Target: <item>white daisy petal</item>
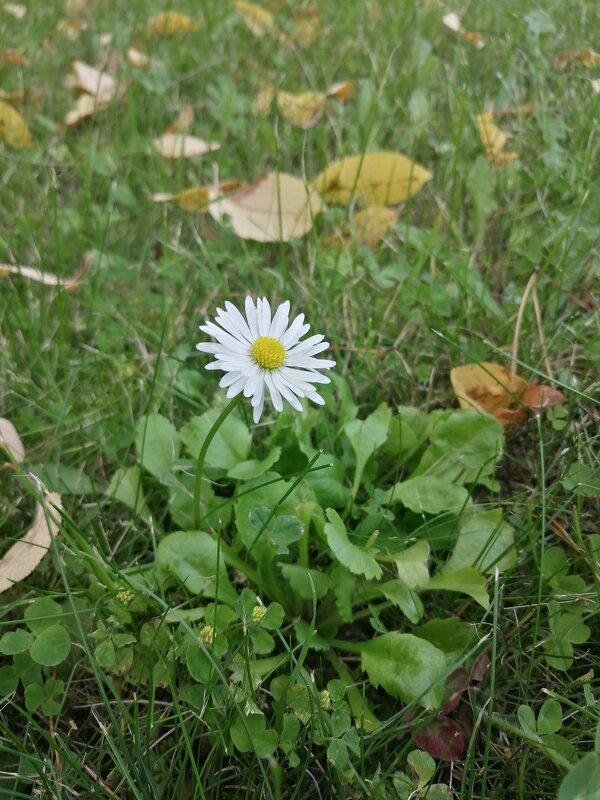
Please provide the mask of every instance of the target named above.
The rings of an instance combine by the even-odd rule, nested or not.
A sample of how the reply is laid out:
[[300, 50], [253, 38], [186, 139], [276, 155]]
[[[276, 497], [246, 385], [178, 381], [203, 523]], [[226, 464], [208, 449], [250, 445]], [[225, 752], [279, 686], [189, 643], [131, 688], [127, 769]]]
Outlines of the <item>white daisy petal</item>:
[[227, 388], [241, 377], [240, 373], [236, 372], [228, 372], [220, 379], [219, 386], [222, 388]]
[[230, 317], [233, 320], [237, 323], [238, 329], [247, 340], [251, 343], [254, 338], [246, 321], [241, 313], [230, 301], [226, 301], [225, 306]]
[[296, 344], [301, 337], [307, 333], [310, 328], [310, 325], [304, 324], [304, 314], [299, 314], [293, 321], [288, 330], [284, 332], [280, 339], [283, 345], [287, 348], [289, 348]]
[[335, 362], [324, 359], [319, 359], [312, 357], [308, 357], [304, 356], [299, 358], [286, 360], [286, 365], [293, 368], [312, 369], [327, 369], [335, 366]]
[[253, 412], [253, 420], [256, 425], [259, 422], [263, 411], [264, 405], [264, 394], [259, 403], [254, 407]]
[[276, 410], [280, 412], [283, 410], [283, 403], [281, 394], [273, 382], [272, 377], [269, 372], [265, 372], [265, 382], [270, 394], [273, 405]]
[[286, 329], [288, 324], [290, 305], [290, 301], [286, 301], [280, 305], [276, 312], [270, 325], [269, 336], [280, 340], [282, 335]]
[[[302, 411], [303, 407], [293, 390], [293, 387], [285, 382], [280, 375], [274, 374], [272, 377], [273, 384], [277, 387], [281, 394], [295, 410]], [[302, 392], [300, 396], [304, 395]]]
[[227, 398], [231, 399], [237, 395], [243, 390], [246, 380], [245, 376], [241, 376], [230, 385], [227, 392]]
[[257, 311], [251, 297], [246, 297], [245, 302], [245, 309], [249, 327], [253, 340], [259, 336], [257, 318]]

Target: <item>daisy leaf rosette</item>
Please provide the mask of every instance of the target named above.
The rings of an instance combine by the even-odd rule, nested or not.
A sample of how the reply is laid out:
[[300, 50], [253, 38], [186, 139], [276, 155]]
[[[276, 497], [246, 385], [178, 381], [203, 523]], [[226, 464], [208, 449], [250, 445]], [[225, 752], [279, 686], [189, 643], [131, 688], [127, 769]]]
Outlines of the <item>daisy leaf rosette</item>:
[[196, 346], [199, 351], [213, 355], [216, 359], [205, 366], [209, 370], [221, 370], [225, 373], [220, 381], [220, 386], [227, 389], [227, 397], [232, 398], [241, 393], [251, 400], [254, 422], [258, 423], [262, 415], [267, 389], [275, 411], [282, 412], [284, 399], [297, 411], [303, 411], [301, 397], [323, 406], [324, 402], [314, 385], [330, 383], [330, 378], [319, 371], [334, 368], [336, 361], [315, 357], [330, 346], [321, 333], [302, 340], [312, 326], [304, 322], [305, 314], [299, 314], [289, 324], [290, 302], [281, 303], [273, 315], [267, 298], [257, 298], [256, 305], [250, 296], [245, 299], [245, 316], [229, 301], [225, 301], [225, 310], [218, 308], [214, 323], [208, 319], [199, 329], [213, 338], [216, 342], [200, 342]]

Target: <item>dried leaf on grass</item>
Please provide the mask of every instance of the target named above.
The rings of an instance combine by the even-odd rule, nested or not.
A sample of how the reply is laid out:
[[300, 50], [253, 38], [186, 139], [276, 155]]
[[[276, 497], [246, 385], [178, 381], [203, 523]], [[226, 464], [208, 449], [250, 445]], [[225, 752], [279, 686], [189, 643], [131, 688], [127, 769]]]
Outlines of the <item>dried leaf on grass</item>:
[[242, 0], [234, 0], [233, 5], [243, 19], [246, 25], [255, 36], [259, 37], [267, 33], [272, 32], [275, 28], [275, 21], [273, 15], [269, 11], [258, 5]]
[[[150, 198], [155, 202], [173, 202], [186, 211], [191, 213], [198, 212], [206, 212], [208, 208], [210, 187], [207, 186], [189, 187], [177, 193], [155, 193]], [[228, 194], [239, 189], [246, 183], [236, 179], [230, 179], [219, 184], [219, 188], [220, 196]]]
[[17, 463], [21, 463], [25, 457], [25, 450], [22, 441], [15, 427], [8, 419], [0, 418], [0, 452], [3, 447], [9, 451], [13, 458]]
[[560, 69], [564, 69], [573, 64], [578, 62], [587, 68], [592, 68], [600, 64], [600, 53], [596, 52], [592, 47], [588, 47], [582, 50], [576, 49], [572, 49], [565, 51], [553, 60], [553, 67]]
[[485, 112], [477, 116], [476, 121], [480, 137], [488, 159], [493, 166], [501, 166], [511, 162], [518, 158], [519, 154], [514, 151], [505, 152], [505, 148], [507, 141], [507, 136], [494, 122], [494, 114], [491, 112]]
[[24, 18], [27, 12], [27, 8], [25, 5], [13, 3], [4, 3], [3, 8], [4, 12], [17, 19], [20, 20]]
[[23, 266], [0, 264], [0, 277], [8, 275], [16, 275], [28, 278], [30, 280], [41, 283], [48, 286], [55, 286], [66, 290], [70, 290], [76, 287], [79, 283], [83, 275], [88, 269], [91, 264], [92, 257], [89, 252], [84, 258], [81, 266], [77, 273], [70, 278], [62, 278], [50, 272], [46, 272], [39, 269], [28, 266]]
[[391, 209], [384, 206], [370, 206], [356, 213], [351, 223], [343, 227], [340, 235], [331, 237], [323, 242], [324, 247], [332, 249], [347, 248], [353, 242], [359, 245], [375, 248], [391, 229], [398, 219], [399, 213], [396, 209]]
[[220, 143], [216, 142], [208, 142], [198, 137], [175, 133], [167, 133], [155, 139], [153, 143], [156, 150], [165, 158], [171, 159], [186, 158], [203, 155], [209, 152], [220, 149]]
[[139, 48], [132, 46], [128, 48], [126, 56], [130, 66], [141, 69], [149, 67], [152, 62], [151, 58]]
[[79, 60], [75, 59], [72, 63], [72, 70], [73, 74], [67, 77], [65, 84], [70, 87], [75, 87], [95, 97], [100, 104], [109, 103], [115, 96], [117, 89], [117, 85], [114, 79], [108, 73]]
[[327, 96], [335, 99], [343, 103], [347, 103], [354, 95], [356, 89], [355, 82], [351, 80], [344, 80], [335, 83], [330, 86], [326, 92]]
[[520, 376], [514, 375], [503, 366], [493, 362], [482, 362], [478, 364], [469, 364], [453, 368], [450, 375], [452, 386], [461, 408], [471, 408], [494, 415], [505, 427], [524, 422], [529, 410], [536, 412], [565, 401], [564, 395], [553, 386], [530, 384]]
[[322, 116], [326, 97], [324, 93], [307, 91], [297, 94], [290, 93], [285, 91], [279, 91], [277, 94], [277, 106], [282, 115], [291, 123], [305, 130], [314, 127]]
[[451, 12], [444, 15], [443, 20], [443, 24], [477, 49], [483, 49], [485, 42], [482, 34], [476, 31], [465, 30], [462, 25], [461, 19], [458, 14]]
[[51, 492], [44, 492], [44, 503], [37, 503], [33, 524], [23, 537], [8, 550], [0, 561], [0, 593], [10, 588], [31, 574], [42, 560], [51, 545], [52, 538], [58, 534], [61, 517], [59, 511], [62, 507], [60, 494]]
[[26, 122], [19, 112], [10, 105], [2, 100], [0, 100], [0, 136], [11, 146], [17, 148], [28, 148], [33, 146], [33, 141]]
[[233, 230], [240, 238], [266, 242], [288, 241], [291, 237], [301, 237], [311, 230], [314, 216], [320, 212], [322, 204], [318, 195], [299, 178], [283, 173], [269, 173], [248, 186], [225, 198], [219, 198], [220, 187], [212, 188], [209, 193], [210, 203], [208, 211], [217, 222], [225, 223], [228, 219]]
[[186, 15], [178, 12], [169, 11], [160, 13], [153, 16], [148, 20], [147, 26], [149, 34], [155, 36], [164, 36], [179, 33], [194, 32], [200, 30], [200, 24]]
[[325, 169], [313, 182], [314, 189], [322, 195], [325, 200], [334, 204], [349, 205], [354, 198], [360, 206], [375, 206], [396, 205], [415, 195], [433, 176], [431, 172], [402, 155], [389, 152], [380, 152], [348, 157], [334, 163]]
[[7, 48], [0, 53], [0, 63], [11, 66], [25, 66], [28, 64], [28, 60], [22, 50]]
[[56, 28], [57, 32], [64, 34], [70, 41], [78, 41], [83, 31], [87, 29], [87, 21], [82, 18], [70, 18], [61, 20], [58, 22]]
[[167, 128], [164, 132], [166, 134], [187, 133], [192, 125], [194, 118], [194, 110], [192, 104], [185, 104], [182, 108], [175, 120]]

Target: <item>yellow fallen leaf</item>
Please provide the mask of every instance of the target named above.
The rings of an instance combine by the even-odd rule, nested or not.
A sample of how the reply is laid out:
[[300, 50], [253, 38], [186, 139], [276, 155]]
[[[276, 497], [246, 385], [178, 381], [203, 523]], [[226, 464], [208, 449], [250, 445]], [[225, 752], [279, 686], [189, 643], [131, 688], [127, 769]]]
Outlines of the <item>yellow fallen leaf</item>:
[[27, 12], [27, 7], [21, 4], [9, 3], [3, 3], [3, 10], [8, 14], [19, 20], [23, 19]]
[[22, 51], [12, 48], [8, 48], [0, 53], [0, 63], [13, 66], [25, 66], [28, 64], [28, 60]]
[[75, 16], [87, 10], [91, 3], [91, 0], [65, 0], [63, 7], [65, 14], [69, 16]]
[[305, 130], [314, 127], [321, 117], [323, 113], [326, 98], [325, 94], [318, 92], [306, 92], [295, 94], [284, 91], [277, 91], [277, 105], [282, 116], [294, 125], [298, 126]]
[[72, 63], [73, 76], [66, 82], [70, 85], [73, 85], [96, 98], [99, 104], [104, 104], [109, 103], [115, 96], [117, 89], [117, 85], [115, 81], [109, 74], [76, 59]]
[[164, 133], [167, 134], [180, 134], [188, 132], [193, 122], [194, 116], [194, 110], [192, 105], [186, 103], [182, 108], [177, 117], [172, 124], [168, 126]]
[[265, 85], [260, 89], [252, 107], [252, 113], [255, 115], [267, 114], [270, 112], [275, 95], [275, 91], [272, 85]]
[[284, 242], [293, 237], [301, 237], [311, 230], [314, 218], [321, 210], [322, 204], [318, 195], [299, 178], [285, 173], [269, 173], [252, 184], [225, 198], [218, 198], [221, 191], [219, 187], [211, 188], [209, 193], [210, 203], [208, 209], [210, 214], [216, 221], [229, 224], [239, 238], [265, 242]]
[[481, 33], [464, 29], [462, 25], [461, 19], [455, 12], [451, 12], [444, 15], [443, 20], [443, 24], [477, 49], [483, 48], [485, 43], [483, 36]]
[[[173, 202], [186, 211], [191, 213], [200, 212], [206, 212], [208, 209], [210, 187], [206, 186], [197, 186], [188, 188], [176, 193], [155, 193], [150, 198], [155, 202]], [[235, 179], [230, 179], [219, 184], [219, 190], [221, 196], [237, 190], [244, 186], [245, 182]]]
[[8, 275], [15, 275], [25, 277], [33, 281], [41, 283], [48, 286], [55, 286], [66, 290], [70, 290], [76, 287], [79, 283], [83, 275], [89, 268], [92, 261], [92, 257], [91, 253], [87, 253], [84, 258], [81, 266], [77, 273], [70, 278], [62, 278], [50, 272], [46, 272], [39, 269], [28, 266], [18, 266], [14, 265], [0, 264], [0, 277]]
[[148, 30], [149, 34], [159, 36], [198, 31], [200, 28], [200, 24], [186, 15], [178, 12], [169, 11], [152, 16], [148, 21]]
[[274, 30], [275, 24], [273, 15], [267, 10], [258, 5], [242, 0], [234, 0], [233, 5], [234, 7], [242, 17], [247, 26], [254, 35], [259, 37]]
[[511, 162], [518, 158], [518, 153], [513, 151], [505, 152], [504, 149], [507, 141], [507, 137], [494, 123], [494, 115], [490, 112], [484, 112], [476, 117], [476, 121], [480, 137], [488, 159], [494, 166], [500, 166]]
[[8, 419], [0, 418], [0, 459], [2, 455], [1, 451], [3, 447], [9, 451], [12, 457], [17, 463], [21, 463], [25, 457], [25, 450], [20, 437], [15, 427]]
[[343, 103], [347, 103], [351, 99], [355, 92], [356, 87], [354, 81], [350, 80], [346, 80], [333, 83], [326, 92], [327, 96], [335, 99]]
[[127, 49], [127, 60], [130, 65], [135, 68], [140, 68], [140, 69], [149, 67], [152, 62], [150, 57], [138, 48], [132, 46]]
[[28, 148], [33, 146], [33, 141], [26, 123], [22, 115], [10, 105], [2, 100], [0, 100], [0, 137], [4, 139], [10, 146], [17, 148]]
[[64, 34], [68, 39], [74, 42], [80, 38], [82, 32], [87, 29], [87, 21], [82, 18], [71, 18], [58, 21], [56, 28], [57, 32]]
[[600, 53], [596, 52], [592, 47], [588, 47], [582, 50], [574, 49], [565, 51], [553, 60], [553, 66], [557, 68], [562, 69], [575, 62], [580, 62], [588, 69], [600, 64]]
[[360, 206], [373, 206], [396, 205], [415, 195], [433, 176], [428, 170], [400, 154], [388, 152], [379, 152], [348, 157], [333, 163], [315, 178], [313, 188], [322, 195], [326, 201], [334, 204], [349, 205], [354, 198]]
[[31, 574], [46, 554], [51, 544], [52, 538], [58, 534], [60, 521], [61, 498], [59, 494], [45, 491], [43, 503], [37, 503], [34, 520], [31, 527], [20, 540], [13, 544], [0, 560], [0, 593], [10, 588]]
[[288, 39], [294, 43], [301, 47], [308, 47], [318, 40], [323, 34], [323, 26], [319, 14], [314, 10], [308, 12], [306, 16], [297, 17], [294, 19], [291, 33]]
[[352, 229], [354, 235], [354, 239], [360, 244], [373, 248], [384, 238], [397, 221], [398, 217], [398, 211], [382, 206], [371, 206], [356, 213], [353, 220]]
[[207, 142], [197, 137], [175, 133], [167, 133], [155, 139], [153, 143], [156, 150], [165, 158], [174, 159], [200, 156], [220, 148], [220, 143], [216, 142]]

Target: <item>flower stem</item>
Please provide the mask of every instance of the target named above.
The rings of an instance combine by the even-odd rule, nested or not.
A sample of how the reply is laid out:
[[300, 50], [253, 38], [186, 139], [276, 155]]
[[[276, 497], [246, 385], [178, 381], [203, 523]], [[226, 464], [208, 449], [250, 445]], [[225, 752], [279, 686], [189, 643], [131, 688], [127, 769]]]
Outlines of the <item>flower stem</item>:
[[218, 417], [209, 431], [201, 447], [196, 464], [195, 478], [194, 483], [194, 525], [195, 529], [199, 529], [201, 521], [200, 505], [203, 471], [205, 458], [209, 447], [218, 430], [237, 404], [242, 395], [237, 395], [227, 404]]

